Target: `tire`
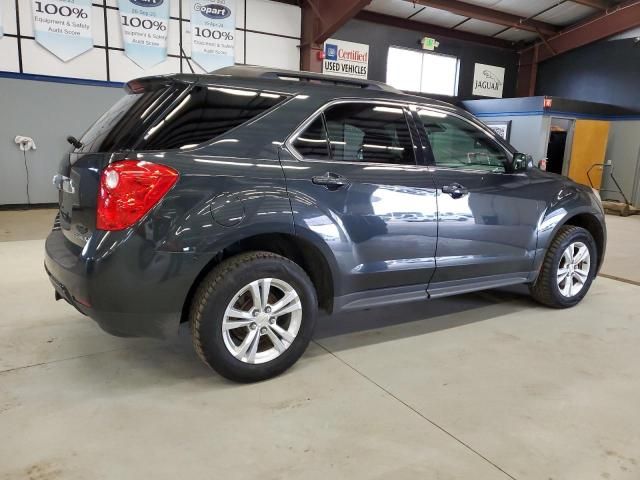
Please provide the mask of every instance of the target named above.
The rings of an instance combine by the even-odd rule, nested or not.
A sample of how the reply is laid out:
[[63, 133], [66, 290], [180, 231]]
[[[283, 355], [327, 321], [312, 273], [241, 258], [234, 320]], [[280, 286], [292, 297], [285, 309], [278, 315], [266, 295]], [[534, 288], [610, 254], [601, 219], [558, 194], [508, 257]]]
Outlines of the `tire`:
[[[530, 287], [531, 296], [541, 304], [555, 308], [566, 308], [574, 306], [582, 300], [588, 291], [596, 274], [597, 266], [597, 249], [594, 239], [588, 231], [580, 227], [566, 225], [560, 228], [546, 253], [541, 270], [536, 280]], [[577, 260], [580, 258], [580, 245], [587, 247], [589, 264], [581, 263], [571, 269], [562, 267], [568, 265], [566, 253], [572, 245], [572, 252], [577, 252], [573, 258]], [[580, 285], [579, 280], [587, 270], [588, 272], [581, 287], [575, 292]], [[570, 272], [562, 283], [560, 281], [561, 275], [566, 271]], [[571, 286], [566, 282], [571, 281]]]
[[[256, 251], [240, 254], [225, 260], [218, 265], [202, 280], [195, 293], [190, 310], [190, 323], [194, 348], [202, 361], [227, 379], [239, 382], [256, 382], [276, 376], [291, 367], [305, 351], [311, 339], [315, 327], [318, 304], [315, 288], [303, 269], [287, 258], [269, 252]], [[266, 305], [261, 305], [265, 290], [268, 296]], [[270, 312], [272, 306], [285, 313]]]

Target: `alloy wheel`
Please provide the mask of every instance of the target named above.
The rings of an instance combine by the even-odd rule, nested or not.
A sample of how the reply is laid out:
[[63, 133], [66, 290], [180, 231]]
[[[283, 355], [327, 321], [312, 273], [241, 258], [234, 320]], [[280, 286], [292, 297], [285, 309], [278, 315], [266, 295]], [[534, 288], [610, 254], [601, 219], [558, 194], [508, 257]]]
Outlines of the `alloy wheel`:
[[588, 247], [583, 242], [572, 242], [564, 251], [560, 259], [557, 272], [557, 283], [561, 294], [565, 297], [569, 298], [578, 294], [584, 287], [589, 277], [590, 267], [590, 255]]
[[274, 278], [262, 278], [244, 286], [232, 299], [225, 310], [222, 326], [223, 339], [228, 351], [237, 359], [248, 364], [257, 364], [269, 362], [280, 356], [294, 341], [300, 329], [302, 314], [302, 306], [298, 293], [288, 282]]

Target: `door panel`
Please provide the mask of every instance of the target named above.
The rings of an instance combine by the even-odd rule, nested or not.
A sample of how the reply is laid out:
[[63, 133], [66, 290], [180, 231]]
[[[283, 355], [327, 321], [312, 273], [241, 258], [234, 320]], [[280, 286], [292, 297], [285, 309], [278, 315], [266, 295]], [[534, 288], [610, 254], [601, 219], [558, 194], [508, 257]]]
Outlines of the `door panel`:
[[[342, 296], [361, 291], [415, 285], [425, 290], [435, 267], [435, 255], [437, 239], [436, 190], [428, 167], [416, 165], [413, 155], [414, 146], [387, 129], [395, 119], [387, 115], [396, 115], [404, 125], [403, 132], [409, 135], [403, 110], [388, 106], [375, 112], [364, 112], [360, 118], [364, 121], [341, 121], [338, 114], [347, 116], [349, 112], [327, 109], [326, 123], [330, 133], [330, 154], [317, 146], [323, 138], [319, 133], [317, 120], [311, 121], [281, 153], [281, 160], [293, 209], [296, 232], [326, 244], [335, 258], [341, 280], [336, 287], [335, 296]], [[373, 127], [377, 118], [385, 131]], [[339, 179], [339, 186], [327, 179]], [[298, 155], [302, 150], [308, 155]]]
[[438, 201], [438, 238], [435, 270], [429, 289], [430, 294], [449, 293], [465, 289], [465, 286], [489, 282], [496, 284], [521, 281], [527, 277], [533, 267], [536, 244], [536, 229], [539, 207], [538, 202], [527, 197], [528, 176], [523, 173], [508, 173], [506, 166], [510, 154], [488, 136], [479, 126], [467, 119], [436, 109], [418, 110], [414, 116], [420, 128], [425, 155], [433, 165]]
[[[472, 283], [484, 277], [499, 276], [525, 276], [532, 270], [536, 244], [536, 225], [538, 213], [538, 202], [519, 195], [517, 191], [529, 184], [526, 175], [466, 171], [436, 167], [436, 182], [438, 189], [438, 219], [439, 233], [436, 259], [437, 269], [432, 280], [434, 291], [438, 282], [453, 282], [452, 286], [465, 283]], [[442, 191], [442, 187], [459, 182], [469, 193], [457, 199]]]
[[[593, 165], [605, 163], [605, 157], [609, 133], [610, 122], [606, 121], [590, 120], [576, 120], [575, 125], [569, 170], [568, 176], [573, 180], [584, 185], [590, 186], [589, 177], [590, 177], [594, 188], [600, 189], [601, 185], [603, 166], [592, 167]], [[586, 175], [590, 168], [591, 168], [590, 174]]]

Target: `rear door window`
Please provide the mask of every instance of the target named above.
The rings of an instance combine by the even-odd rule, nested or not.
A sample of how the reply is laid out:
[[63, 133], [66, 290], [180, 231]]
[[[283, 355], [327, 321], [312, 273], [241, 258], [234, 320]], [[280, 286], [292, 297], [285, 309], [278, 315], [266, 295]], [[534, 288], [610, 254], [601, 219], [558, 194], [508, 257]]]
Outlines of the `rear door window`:
[[356, 162], [403, 164], [415, 164], [412, 140], [403, 108], [398, 106], [379, 105], [371, 103], [354, 103], [340, 104], [330, 107], [325, 111], [325, 115], [328, 134], [333, 160]]
[[330, 158], [329, 146], [322, 113], [320, 114], [309, 125], [293, 142], [294, 147], [303, 157], [312, 159], [327, 160]]

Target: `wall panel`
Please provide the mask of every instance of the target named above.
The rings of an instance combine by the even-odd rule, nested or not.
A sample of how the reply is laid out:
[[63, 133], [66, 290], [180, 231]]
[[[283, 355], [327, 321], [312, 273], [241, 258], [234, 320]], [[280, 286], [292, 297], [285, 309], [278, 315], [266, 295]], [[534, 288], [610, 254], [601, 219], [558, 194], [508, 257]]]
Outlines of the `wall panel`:
[[[31, 0], [17, 0], [5, 0], [1, 0], [5, 35], [0, 41], [0, 111], [15, 113], [0, 120], [0, 205], [27, 203], [26, 189], [27, 178], [24, 166], [25, 158], [12, 140], [17, 134], [31, 136], [39, 149], [27, 152], [26, 159], [29, 170], [30, 203], [53, 203], [57, 201], [57, 192], [50, 183], [60, 160], [70, 148], [65, 139], [68, 134], [79, 135], [125, 92], [113, 86], [139, 76], [185, 72], [191, 72], [185, 55], [190, 55], [189, 0], [171, 0], [168, 57], [166, 61], [144, 71], [124, 54], [117, 0], [93, 0], [94, 48], [66, 63], [35, 42], [33, 35]], [[236, 64], [246, 63], [299, 70], [300, 7], [265, 0], [237, 0], [236, 29]], [[196, 73], [204, 73], [195, 62], [191, 62]], [[42, 75], [43, 82], [25, 74]], [[17, 26], [18, 15], [20, 19], [20, 37]], [[180, 48], [182, 39], [184, 54]]]
[[[191, 72], [185, 56], [189, 56], [191, 37], [189, 15], [190, 0], [171, 0], [170, 11], [171, 17], [168, 34], [168, 57], [165, 62], [146, 70], [141, 69], [124, 55], [119, 13], [116, 0], [94, 0], [92, 8], [94, 49], [64, 63], [34, 41], [31, 0], [2, 0], [5, 36], [0, 53], [0, 72], [14, 72], [112, 82], [122, 82], [137, 76], [164, 73]], [[236, 0], [236, 62], [295, 69], [299, 69], [299, 53], [301, 12], [299, 7], [270, 0]], [[22, 71], [20, 67], [20, 61], [18, 44], [22, 47]], [[192, 62], [195, 71], [203, 72], [196, 64]]]

